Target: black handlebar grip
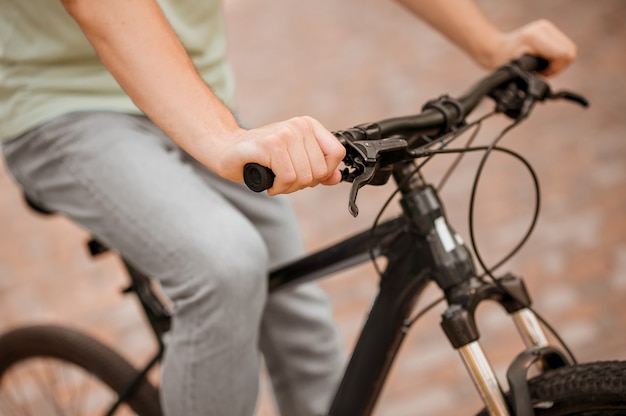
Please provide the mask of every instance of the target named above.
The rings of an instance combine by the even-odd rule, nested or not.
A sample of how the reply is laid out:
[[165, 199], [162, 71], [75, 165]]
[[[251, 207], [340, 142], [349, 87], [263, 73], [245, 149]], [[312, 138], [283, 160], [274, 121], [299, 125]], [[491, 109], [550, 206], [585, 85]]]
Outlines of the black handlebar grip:
[[528, 71], [536, 71], [538, 72], [547, 69], [549, 65], [549, 61], [543, 58], [537, 56], [526, 54], [514, 61], [523, 68]]
[[244, 166], [243, 177], [244, 175], [244, 181], [248, 188], [255, 192], [261, 192], [270, 188], [273, 186], [275, 175], [271, 169], [255, 163], [249, 163]]

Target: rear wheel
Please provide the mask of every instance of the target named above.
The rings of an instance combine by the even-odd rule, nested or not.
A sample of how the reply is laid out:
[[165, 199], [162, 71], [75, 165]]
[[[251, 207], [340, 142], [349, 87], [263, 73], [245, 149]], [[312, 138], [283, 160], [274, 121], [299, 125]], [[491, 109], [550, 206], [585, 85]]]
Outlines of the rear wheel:
[[0, 336], [0, 415], [103, 415], [107, 414], [157, 416], [162, 414], [157, 390], [144, 379], [112, 414], [110, 410], [140, 373], [121, 356], [98, 341], [86, 335], [67, 328], [52, 326], [33, 326], [16, 329]]
[[[537, 376], [529, 380], [529, 388], [536, 416], [579, 415], [583, 416], [600, 415], [626, 415], [626, 362], [616, 361], [608, 361], [604, 362], [595, 362], [571, 366], [560, 367]], [[479, 415], [487, 415], [486, 409]]]

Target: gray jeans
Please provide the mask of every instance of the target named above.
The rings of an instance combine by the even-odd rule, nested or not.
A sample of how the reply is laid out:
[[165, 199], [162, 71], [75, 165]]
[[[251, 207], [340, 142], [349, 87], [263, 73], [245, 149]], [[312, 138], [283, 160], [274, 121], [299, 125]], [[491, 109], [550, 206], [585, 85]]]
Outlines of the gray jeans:
[[267, 269], [303, 253], [295, 219], [285, 198], [253, 193], [243, 186], [218, 178], [186, 154], [145, 117], [108, 112], [69, 113], [6, 143], [2, 147], [8, 170], [31, 198], [49, 208], [64, 214], [121, 254], [138, 269], [157, 279], [174, 306], [173, 325], [163, 365], [162, 400], [166, 414], [177, 416], [208, 415], [252, 415], [257, 401], [261, 350], [270, 375], [276, 399], [282, 414], [288, 416], [321, 414], [325, 412], [337, 385], [343, 365], [343, 357], [327, 299], [317, 285], [308, 284], [267, 297]]

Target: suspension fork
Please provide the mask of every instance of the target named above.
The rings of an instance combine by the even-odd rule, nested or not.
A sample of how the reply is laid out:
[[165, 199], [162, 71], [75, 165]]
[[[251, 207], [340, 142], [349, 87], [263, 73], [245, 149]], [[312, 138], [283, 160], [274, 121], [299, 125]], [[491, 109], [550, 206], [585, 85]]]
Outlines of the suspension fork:
[[441, 326], [452, 345], [459, 353], [487, 409], [491, 415], [509, 415], [510, 411], [497, 378], [479, 343], [479, 333], [475, 321], [475, 312], [479, 304], [486, 300], [496, 301], [511, 315], [517, 326], [521, 336], [527, 346], [542, 347], [547, 344], [545, 336], [541, 330], [535, 316], [527, 307], [530, 299], [522, 279], [509, 274], [499, 279], [495, 282], [488, 282], [474, 278], [450, 290], [446, 294], [449, 306], [442, 315]]
[[401, 205], [420, 240], [425, 242], [425, 247], [422, 251], [426, 261], [433, 271], [432, 278], [446, 294], [449, 306], [443, 315], [442, 326], [453, 347], [458, 350], [467, 369], [487, 408], [492, 415], [509, 415], [508, 409], [497, 379], [478, 342], [479, 335], [474, 320], [474, 308], [484, 297], [490, 297], [502, 291], [493, 291], [493, 287], [475, 278], [476, 273], [472, 258], [469, 251], [460, 238], [449, 226], [443, 206], [435, 188], [422, 182], [420, 177], [412, 173], [415, 168], [413, 164], [408, 163], [394, 170], [394, 178], [401, 187], [402, 194]]
[[400, 184], [403, 197], [401, 201], [405, 215], [410, 218], [416, 233], [426, 242], [428, 247], [424, 252], [427, 262], [434, 272], [433, 279], [446, 295], [449, 306], [442, 316], [442, 327], [453, 346], [459, 353], [490, 414], [495, 415], [509, 415], [509, 410], [497, 378], [478, 341], [479, 335], [475, 322], [475, 309], [480, 302], [488, 299], [498, 301], [512, 317], [523, 340], [527, 347], [542, 348], [547, 346], [547, 341], [533, 312], [529, 309], [530, 299], [522, 280], [509, 274], [495, 282], [486, 282], [477, 278], [473, 261], [468, 249], [448, 224], [443, 206], [434, 188], [423, 183], [421, 178], [412, 174], [415, 165], [408, 163], [394, 170], [394, 178]]

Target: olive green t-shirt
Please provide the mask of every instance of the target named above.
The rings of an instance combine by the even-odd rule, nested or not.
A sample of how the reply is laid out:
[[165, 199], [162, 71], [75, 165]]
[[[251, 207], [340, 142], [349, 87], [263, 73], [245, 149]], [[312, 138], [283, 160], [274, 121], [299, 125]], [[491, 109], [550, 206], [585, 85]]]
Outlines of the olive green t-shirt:
[[[131, 101], [100, 61], [79, 27], [63, 7], [60, 0], [0, 0], [0, 141], [9, 140], [36, 126], [63, 114], [78, 111], [98, 110], [141, 113]], [[187, 50], [201, 75], [226, 105], [231, 106], [234, 87], [233, 74], [226, 60], [226, 40], [220, 0], [157, 0], [168, 20]]]

